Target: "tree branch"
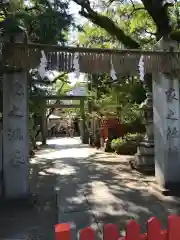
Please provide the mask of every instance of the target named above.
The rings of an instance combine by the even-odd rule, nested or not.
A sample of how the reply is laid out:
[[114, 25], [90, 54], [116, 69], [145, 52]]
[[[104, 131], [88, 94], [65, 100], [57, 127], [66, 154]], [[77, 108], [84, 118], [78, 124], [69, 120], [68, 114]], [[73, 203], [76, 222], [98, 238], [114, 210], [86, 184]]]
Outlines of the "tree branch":
[[130, 14], [128, 16], [128, 20], [132, 21], [131, 20], [131, 18], [132, 18], [134, 13], [140, 10], [142, 10], [146, 11], [146, 9], [142, 7], [138, 7], [140, 8], [134, 8]]
[[[88, 19], [96, 25], [102, 28], [107, 31], [110, 35], [115, 37], [127, 47], [130, 48], [139, 48], [140, 46], [137, 42], [130, 37], [125, 34], [112, 20], [94, 11], [90, 6], [89, 0], [81, 1], [83, 0], [72, 0], [76, 3], [82, 7], [80, 14]], [[170, 23], [170, 19], [168, 13], [168, 7], [174, 5], [171, 3], [163, 3], [166, 1], [162, 0], [141, 0], [143, 4], [145, 9], [149, 14], [152, 18], [157, 27], [156, 36], [157, 40], [164, 36], [169, 36], [169, 35], [172, 31], [172, 27]], [[131, 2], [135, 9], [135, 11], [139, 10], [141, 9], [135, 8], [135, 5], [132, 0], [131, 1]], [[109, 1], [112, 2], [114, 1]]]
[[34, 6], [29, 8], [27, 7], [26, 6], [25, 11], [29, 11], [27, 12], [35, 10], [40, 11], [42, 10], [36, 5]]
[[136, 8], [136, 7], [133, 1], [131, 0], [130, 1], [133, 7], [133, 10], [131, 14], [132, 14], [137, 11], [142, 10], [147, 10], [145, 8], [141, 7]]
[[172, 30], [171, 23], [170, 25], [170, 20], [168, 14], [168, 6], [173, 4], [164, 4], [164, 1], [162, 0], [141, 0], [145, 8], [149, 14], [152, 18], [156, 25], [157, 29], [157, 37], [158, 39], [162, 37], [163, 36], [168, 36]]
[[131, 13], [133, 13], [140, 10], [147, 10], [143, 7], [138, 7], [140, 8], [134, 8], [133, 12]]
[[105, 16], [103, 16], [99, 14], [94, 11], [88, 12], [88, 13], [82, 10], [81, 12], [80, 10], [80, 14], [85, 17], [92, 21], [93, 23], [106, 30], [111, 36], [115, 37], [127, 47], [130, 48], [138, 48], [140, 47], [138, 43], [129, 36], [125, 34], [123, 30], [122, 30], [109, 18]]
[[[64, 73], [60, 74], [54, 78], [52, 82], [50, 83], [56, 83], [56, 81], [60, 79], [61, 78], [62, 78], [67, 75], [67, 73]], [[60, 80], [63, 81], [63, 79]], [[65, 80], [64, 82], [66, 82]]]
[[129, 20], [131, 16], [132, 18], [132, 15], [136, 12], [140, 10], [147, 10], [143, 7], [139, 7], [137, 8], [134, 3], [133, 0], [130, 0], [130, 1], [132, 5], [133, 9], [129, 16]]
[[88, 1], [82, 2], [83, 1], [79, 2], [78, 0], [72, 0], [76, 3], [79, 4], [82, 8], [80, 12], [79, 13], [84, 17], [90, 20], [91, 22], [107, 31], [111, 36], [116, 37], [117, 40], [121, 42], [128, 48], [132, 48], [133, 49], [138, 48], [141, 46], [136, 41], [129, 36], [125, 34], [123, 30], [118, 27], [111, 19], [96, 12], [91, 8], [89, 3]]

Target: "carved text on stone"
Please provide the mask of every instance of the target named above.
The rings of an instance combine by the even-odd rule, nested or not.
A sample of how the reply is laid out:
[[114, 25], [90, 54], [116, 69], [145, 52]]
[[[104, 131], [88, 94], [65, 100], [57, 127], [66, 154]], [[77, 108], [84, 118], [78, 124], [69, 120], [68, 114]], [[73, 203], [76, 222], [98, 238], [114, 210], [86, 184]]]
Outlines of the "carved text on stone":
[[177, 96], [176, 95], [175, 89], [171, 88], [169, 88], [165, 93], [167, 98], [167, 102], [172, 102], [174, 100], [178, 100]]
[[[170, 88], [164, 93], [166, 94], [167, 102], [168, 104], [169, 102], [169, 107], [167, 109], [167, 117], [165, 117], [169, 120], [171, 120], [171, 123], [172, 125], [172, 121], [177, 121], [179, 116], [177, 116], [176, 112], [171, 109], [171, 103], [173, 108], [173, 104], [177, 104], [173, 102], [176, 101], [178, 101], [178, 94], [176, 93], [174, 88]], [[172, 155], [172, 154], [176, 154], [175, 155], [179, 152], [179, 149], [177, 145], [172, 141], [170, 140], [177, 138], [179, 138], [179, 126], [177, 125], [172, 127], [171, 125], [167, 126], [167, 130], [166, 137], [169, 142], [168, 153]]]
[[9, 164], [13, 167], [18, 167], [25, 164], [25, 160], [24, 156], [22, 156], [21, 152], [18, 150], [17, 150], [13, 153], [15, 154], [10, 155], [10, 157]]
[[9, 113], [8, 114], [9, 117], [23, 117], [23, 115], [19, 110], [19, 108], [14, 105], [13, 106]]
[[176, 146], [172, 147], [168, 147], [170, 148], [168, 149], [171, 154], [174, 153], [178, 153], [179, 151], [178, 147]]
[[177, 128], [175, 127], [171, 129], [172, 128], [168, 127], [167, 132], [167, 140], [174, 138], [178, 138], [179, 136]]
[[21, 140], [19, 141], [23, 140], [23, 136], [21, 132], [21, 130], [22, 129], [18, 128], [13, 130], [12, 129], [8, 129], [8, 138], [10, 141]]
[[174, 116], [175, 114], [172, 110], [168, 108], [168, 110], [167, 119], [172, 120], [177, 120], [179, 119]]
[[16, 95], [20, 97], [23, 97], [24, 96], [24, 92], [23, 87], [19, 82], [15, 82], [14, 86], [14, 90], [15, 94]]

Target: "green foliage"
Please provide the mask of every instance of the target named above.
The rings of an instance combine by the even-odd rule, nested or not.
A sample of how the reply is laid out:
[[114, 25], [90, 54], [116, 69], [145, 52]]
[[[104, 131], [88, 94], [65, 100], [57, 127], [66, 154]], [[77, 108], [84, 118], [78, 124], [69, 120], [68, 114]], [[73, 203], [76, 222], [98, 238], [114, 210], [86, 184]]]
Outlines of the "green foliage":
[[[13, 41], [15, 36], [22, 32], [26, 33], [27, 39], [31, 42], [41, 43], [48, 44], [55, 44], [59, 43], [64, 44], [67, 40], [67, 35], [70, 27], [73, 23], [73, 19], [68, 10], [69, 2], [70, 1], [58, 0], [54, 2], [47, 0], [30, 0], [26, 1], [20, 0], [9, 0], [7, 4], [0, 3], [0, 33], [4, 35]], [[35, 133], [32, 129], [33, 121], [33, 116], [40, 116], [44, 110], [44, 103], [41, 98], [43, 96], [48, 94], [51, 90], [47, 84], [44, 84], [42, 80], [36, 71], [35, 70], [33, 74], [29, 73], [29, 107], [30, 117], [29, 121], [30, 127], [30, 137]], [[32, 93], [40, 97], [36, 99], [31, 98]], [[59, 94], [61, 91], [57, 85], [56, 89]], [[37, 83], [37, 81], [41, 81], [41, 83]], [[65, 85], [63, 89], [65, 92]]]
[[79, 41], [82, 46], [91, 47], [97, 48], [95, 47], [104, 48], [112, 48], [112, 45], [116, 43], [117, 45], [117, 42], [111, 37], [108, 34], [105, 30], [103, 30], [100, 28], [89, 23], [85, 23], [83, 27], [83, 32], [79, 33], [78, 38]]
[[[47, 44], [57, 44], [59, 43], [64, 44], [67, 40], [67, 36], [70, 26], [75, 26], [73, 23], [73, 19], [68, 10], [69, 5], [69, 1], [63, 0], [50, 1], [48, 0], [30, 0], [26, 1], [20, 0], [9, 0], [7, 4], [0, 3], [0, 34], [9, 37], [10, 41], [14, 41], [14, 37], [23, 31], [26, 35], [28, 41], [33, 42]], [[30, 121], [32, 121], [33, 114], [34, 115], [38, 116], [42, 114], [44, 106], [44, 103], [41, 99], [41, 97], [48, 94], [52, 89], [46, 84], [44, 84], [37, 71], [34, 68], [33, 73], [29, 73], [28, 77], [29, 79], [29, 101]], [[31, 94], [39, 96], [36, 100], [31, 98]], [[56, 89], [59, 94], [61, 90], [57, 84]], [[63, 92], [68, 85], [63, 86]], [[37, 81], [41, 81], [41, 83], [37, 83]]]
[[[127, 125], [134, 124], [134, 126], [142, 126], [143, 117], [141, 112], [138, 106], [146, 99], [145, 91], [142, 84], [137, 76], [131, 77], [120, 77], [114, 82], [108, 74], [93, 74], [90, 77], [92, 84], [90, 94], [93, 98], [92, 102], [93, 106], [93, 110], [99, 111], [99, 112], [109, 114], [113, 112], [119, 117], [122, 123]], [[155, 30], [155, 26], [152, 20], [143, 7], [142, 4], [138, 3], [133, 6], [131, 3], [123, 3], [118, 7], [116, 6], [113, 11], [107, 10], [102, 11], [102, 14], [114, 20], [117, 24], [124, 32], [138, 41], [144, 48], [149, 46], [149, 43], [151, 40], [155, 40], [155, 36], [150, 34]], [[83, 31], [78, 36], [79, 41], [81, 46], [108, 48], [121, 48], [123, 47], [116, 39], [109, 35], [106, 31], [101, 28], [89, 23], [85, 23], [83, 27]], [[137, 11], [134, 11], [134, 8], [141, 9]], [[147, 40], [148, 44], [144, 44]]]
[[[156, 40], [155, 36], [156, 28], [154, 23], [152, 19], [144, 7], [143, 4], [139, 3], [135, 3], [134, 6], [130, 3], [127, 3], [122, 5], [117, 9], [117, 13], [120, 17], [118, 22], [118, 26], [122, 29], [123, 29], [125, 33], [133, 37], [136, 41], [140, 43], [141, 46], [145, 44], [145, 45], [149, 45], [150, 41], [152, 45]], [[137, 9], [139, 10], [134, 10]]]
[[57, 0], [56, 4], [50, 1], [46, 0], [29, 0], [27, 5], [22, 3], [25, 1], [17, 0], [12, 0], [1, 9], [1, 20], [0, 27], [2, 32], [5, 32], [12, 36], [23, 30], [26, 31], [29, 40], [33, 42], [56, 44], [59, 42], [63, 43], [63, 42], [67, 41], [67, 33], [71, 24], [73, 24], [73, 20], [72, 16], [68, 12], [69, 1]]
[[[77, 3], [83, 8], [80, 12], [81, 15], [88, 19], [93, 23], [105, 30], [112, 38], [116, 38], [119, 42], [123, 43], [124, 46], [131, 49], [138, 48], [147, 47], [160, 38], [170, 36], [171, 32], [180, 29], [180, 23], [179, 0], [171, 1], [157, 0], [159, 1], [142, 0], [141, 2], [136, 0], [126, 1], [128, 0], [122, 0], [118, 1], [114, 0], [100, 0], [97, 4], [95, 0], [91, 5], [89, 1], [72, 0]], [[117, 9], [119, 10], [119, 14], [117, 14]], [[144, 30], [144, 26], [146, 27]]]
[[143, 118], [142, 113], [139, 107], [139, 106], [143, 100], [144, 101], [146, 96], [145, 95], [145, 91], [142, 85], [137, 78], [132, 80], [134, 81], [128, 80], [119, 80], [119, 84], [115, 84], [110, 87], [106, 86], [102, 83], [102, 87], [98, 87], [100, 88], [96, 91], [99, 91], [98, 96], [94, 98], [93, 105], [94, 106], [100, 111], [112, 112], [116, 113], [121, 121], [121, 123], [128, 124], [132, 124], [136, 122], [137, 125], [141, 125], [142, 123]]
[[67, 40], [67, 35], [64, 33], [67, 32], [72, 21], [72, 17], [69, 14], [67, 10], [69, 5], [68, 1], [56, 1], [56, 5], [46, 0], [39, 0], [37, 3], [37, 0], [34, 4], [32, 0], [32, 3], [35, 7], [36, 5], [35, 9], [31, 11], [31, 17], [26, 19], [25, 23], [27, 27], [30, 39], [32, 39], [32, 41], [44, 43], [56, 44], [58, 41], [63, 42]]
[[71, 86], [68, 82], [68, 76], [67, 74], [64, 74], [60, 75], [60, 77], [56, 79], [55, 83], [53, 84], [53, 88], [56, 93], [60, 95], [65, 94], [70, 91], [72, 87]]
[[[150, 46], [156, 42], [155, 31], [156, 33], [156, 27], [152, 19], [144, 7], [142, 3], [134, 3], [134, 5], [128, 2], [122, 4], [115, 7], [113, 11], [107, 8], [103, 12], [102, 10], [102, 15], [108, 16], [111, 19], [116, 22], [117, 26], [127, 35], [130, 36], [143, 47], [146, 48]], [[108, 32], [103, 29], [99, 27], [89, 23], [85, 23], [83, 27], [83, 32], [79, 34], [79, 41], [82, 45], [87, 46], [95, 47], [110, 48], [123, 48], [123, 45], [114, 37], [108, 34]]]
[[120, 138], [114, 139], [113, 139], [111, 143], [111, 147], [115, 152], [119, 154], [132, 155], [136, 153], [138, 144], [142, 141], [143, 137], [143, 135], [138, 133], [134, 133], [134, 134], [129, 133], [124, 136]]
[[132, 123], [136, 121], [142, 122], [143, 121], [143, 117], [142, 112], [139, 107], [139, 105], [134, 103], [135, 104], [131, 103], [128, 103], [122, 107], [120, 113], [120, 118], [122, 123], [128, 124]]

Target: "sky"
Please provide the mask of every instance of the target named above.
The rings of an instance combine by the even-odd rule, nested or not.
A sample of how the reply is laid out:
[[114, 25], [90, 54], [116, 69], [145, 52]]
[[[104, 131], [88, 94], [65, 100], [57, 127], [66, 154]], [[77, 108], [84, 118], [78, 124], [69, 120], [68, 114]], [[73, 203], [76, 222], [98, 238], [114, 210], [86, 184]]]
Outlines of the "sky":
[[[73, 15], [76, 23], [79, 24], [83, 24], [83, 23], [85, 20], [85, 18], [81, 17], [79, 13], [78, 13], [80, 10], [80, 6], [72, 1], [70, 3], [70, 9], [69, 9], [71, 14]], [[71, 31], [70, 34], [70, 42], [72, 42], [77, 39], [77, 31]]]

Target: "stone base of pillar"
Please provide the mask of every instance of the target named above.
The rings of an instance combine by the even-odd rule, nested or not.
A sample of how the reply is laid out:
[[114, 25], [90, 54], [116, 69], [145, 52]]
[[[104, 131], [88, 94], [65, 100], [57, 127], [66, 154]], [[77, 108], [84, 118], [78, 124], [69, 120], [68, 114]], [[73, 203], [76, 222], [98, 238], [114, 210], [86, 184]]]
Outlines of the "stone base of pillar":
[[144, 142], [140, 142], [139, 146], [137, 148], [137, 152], [134, 157], [134, 158], [130, 160], [130, 164], [133, 169], [136, 169], [142, 172], [150, 173], [154, 173], [155, 169], [154, 160], [154, 146], [153, 142], [149, 142], [145, 141]]
[[38, 196], [35, 194], [29, 193], [26, 195], [15, 198], [8, 198], [4, 197], [4, 196], [0, 198], [0, 202], [1, 206], [4, 205], [9, 206], [13, 206], [17, 208], [17, 207], [21, 207], [25, 206], [25, 207], [29, 206], [30, 207], [35, 207], [33, 206], [37, 205], [38, 201]]
[[104, 148], [105, 142], [104, 144], [104, 139], [102, 138], [101, 137], [100, 142], [101, 148]]
[[98, 133], [95, 133], [94, 138], [94, 145], [96, 148], [100, 148], [101, 147], [100, 143], [101, 145], [100, 141], [100, 137]]
[[85, 131], [84, 136], [82, 138], [82, 143], [85, 144], [89, 144], [89, 133]]
[[150, 192], [157, 197], [160, 198], [164, 196], [171, 196], [180, 197], [180, 193], [179, 191], [180, 187], [180, 183], [179, 182], [175, 182], [173, 183], [169, 183], [167, 187], [160, 186], [159, 184], [151, 183], [150, 186]]
[[46, 145], [47, 143], [46, 139], [42, 139], [42, 145]]
[[89, 138], [89, 145], [92, 146], [93, 146], [93, 141], [94, 143], [93, 139], [93, 135], [94, 134], [90, 133]]

